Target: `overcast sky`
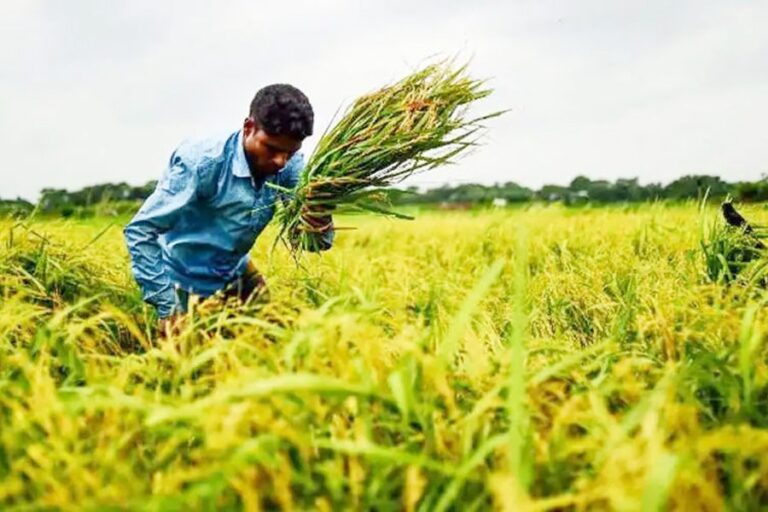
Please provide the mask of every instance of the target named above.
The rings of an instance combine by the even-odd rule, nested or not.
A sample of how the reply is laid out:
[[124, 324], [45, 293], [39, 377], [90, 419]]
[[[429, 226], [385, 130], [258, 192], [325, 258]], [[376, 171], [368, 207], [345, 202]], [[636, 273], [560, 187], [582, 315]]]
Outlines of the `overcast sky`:
[[[275, 82], [290, 82], [305, 91], [314, 105], [318, 135], [341, 103], [396, 79], [434, 54], [472, 56], [472, 74], [490, 78], [497, 92], [478, 107], [480, 112], [509, 107], [512, 111], [491, 123], [485, 146], [452, 167], [435, 170], [412, 179], [411, 183], [433, 187], [445, 182], [518, 182], [535, 188], [545, 183], [566, 183], [579, 173], [595, 178], [639, 177], [641, 182], [668, 181], [687, 173], [716, 173], [728, 180], [757, 179], [768, 170], [768, 2], [759, 0], [529, 1], [362, 1], [150, 0], [0, 0], [0, 197], [35, 197], [44, 186], [73, 189], [106, 181], [139, 184], [158, 177], [173, 148], [184, 138], [236, 131], [257, 88]], [[305, 146], [311, 151], [315, 136]]]

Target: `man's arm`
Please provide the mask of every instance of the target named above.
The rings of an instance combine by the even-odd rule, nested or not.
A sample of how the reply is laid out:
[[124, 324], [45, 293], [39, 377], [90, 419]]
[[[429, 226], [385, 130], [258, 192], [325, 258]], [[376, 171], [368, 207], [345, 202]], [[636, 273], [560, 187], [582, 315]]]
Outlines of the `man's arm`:
[[[306, 233], [311, 237], [311, 241], [302, 248], [312, 252], [316, 252], [328, 250], [332, 247], [335, 235], [333, 220], [330, 214], [330, 210], [324, 209], [325, 210], [307, 211], [304, 215], [304, 220], [312, 226], [316, 231]], [[297, 152], [288, 162], [285, 169], [279, 174], [278, 183], [283, 188], [292, 190], [297, 186], [301, 174], [304, 168], [304, 156]], [[285, 204], [290, 198], [285, 193], [279, 192], [280, 198]]]
[[158, 236], [172, 228], [178, 219], [181, 212], [197, 199], [198, 180], [196, 174], [177, 159], [172, 159], [172, 163], [152, 194], [145, 202], [139, 211], [124, 229], [124, 234], [132, 262], [132, 273], [142, 289], [144, 300], [155, 306], [161, 318], [167, 318], [176, 312], [176, 299], [174, 287], [163, 267]]

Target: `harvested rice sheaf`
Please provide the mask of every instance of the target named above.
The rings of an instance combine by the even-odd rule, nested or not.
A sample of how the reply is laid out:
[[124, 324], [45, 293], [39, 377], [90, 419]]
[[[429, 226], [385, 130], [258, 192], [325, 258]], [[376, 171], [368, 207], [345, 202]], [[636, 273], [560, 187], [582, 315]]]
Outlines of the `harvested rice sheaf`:
[[312, 217], [321, 216], [334, 208], [343, 211], [368, 211], [381, 214], [400, 216], [388, 207], [385, 191], [388, 187], [417, 172], [429, 170], [453, 161], [475, 145], [482, 134], [484, 121], [502, 113], [497, 112], [477, 117], [469, 117], [468, 106], [492, 92], [483, 81], [468, 77], [466, 65], [454, 68], [449, 60], [429, 65], [388, 86], [359, 98], [348, 108], [339, 121], [322, 136], [288, 205], [279, 213], [281, 238], [294, 247], [309, 247], [316, 239], [315, 233], [323, 229], [310, 222]]

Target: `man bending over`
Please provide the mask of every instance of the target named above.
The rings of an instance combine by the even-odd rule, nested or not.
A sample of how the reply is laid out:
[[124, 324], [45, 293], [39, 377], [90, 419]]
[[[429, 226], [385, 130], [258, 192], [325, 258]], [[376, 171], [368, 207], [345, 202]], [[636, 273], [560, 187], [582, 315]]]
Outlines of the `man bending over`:
[[[156, 188], [123, 231], [131, 257], [133, 274], [142, 289], [144, 300], [157, 308], [162, 332], [174, 324], [177, 315], [186, 311], [188, 297], [192, 294], [207, 297], [219, 291], [244, 301], [264, 289], [265, 282], [249, 259], [249, 251], [274, 214], [276, 200], [288, 200], [279, 189], [294, 189], [304, 166], [303, 155], [298, 152], [304, 139], [312, 134], [314, 117], [312, 107], [304, 94], [289, 84], [274, 84], [257, 91], [241, 129], [225, 138], [184, 142], [172, 153], [166, 169]], [[331, 217], [323, 212], [309, 212], [305, 220], [316, 229], [315, 240], [307, 248], [311, 250], [328, 250], [332, 245], [334, 233]]]

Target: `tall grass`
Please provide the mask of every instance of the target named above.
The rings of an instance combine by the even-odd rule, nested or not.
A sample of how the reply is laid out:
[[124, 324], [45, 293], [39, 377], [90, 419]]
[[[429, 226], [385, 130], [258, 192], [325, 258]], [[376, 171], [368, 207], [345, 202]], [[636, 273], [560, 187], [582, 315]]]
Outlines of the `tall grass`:
[[[759, 510], [768, 498], [768, 349], [764, 340], [768, 327], [763, 289], [711, 281], [701, 247], [697, 208], [653, 206], [630, 209], [565, 210], [539, 207], [505, 212], [427, 214], [408, 224], [360, 217], [343, 221], [366, 228], [340, 235], [333, 251], [309, 258], [300, 270], [282, 248], [273, 253], [261, 241], [253, 255], [271, 277], [270, 304], [192, 310], [185, 330], [171, 339], [156, 338], [153, 318], [132, 282], [119, 230], [102, 221], [0, 225], [0, 508], [14, 510], [74, 508], [176, 510], [212, 509], [527, 510], [642, 509]], [[755, 209], [749, 219], [766, 216]]]

